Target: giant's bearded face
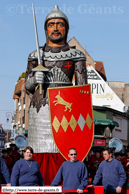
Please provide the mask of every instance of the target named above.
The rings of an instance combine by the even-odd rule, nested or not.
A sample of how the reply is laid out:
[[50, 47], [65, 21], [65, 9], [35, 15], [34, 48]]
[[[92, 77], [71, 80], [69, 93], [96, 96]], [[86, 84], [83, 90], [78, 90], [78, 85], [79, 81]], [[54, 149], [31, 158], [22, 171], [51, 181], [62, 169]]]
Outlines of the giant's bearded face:
[[47, 22], [47, 27], [48, 39], [52, 42], [57, 43], [62, 41], [63, 39], [64, 41], [65, 35], [65, 30], [66, 32], [65, 27], [65, 21], [61, 19], [52, 19]]
[[57, 44], [61, 42], [64, 42], [64, 44], [66, 43], [67, 35], [67, 31], [68, 31], [66, 26], [66, 22], [62, 19], [58, 18], [54, 19], [51, 19], [47, 21], [46, 26], [46, 31], [45, 29], [46, 33], [47, 42], [49, 45], [49, 41], [54, 42], [52, 43], [57, 43]]

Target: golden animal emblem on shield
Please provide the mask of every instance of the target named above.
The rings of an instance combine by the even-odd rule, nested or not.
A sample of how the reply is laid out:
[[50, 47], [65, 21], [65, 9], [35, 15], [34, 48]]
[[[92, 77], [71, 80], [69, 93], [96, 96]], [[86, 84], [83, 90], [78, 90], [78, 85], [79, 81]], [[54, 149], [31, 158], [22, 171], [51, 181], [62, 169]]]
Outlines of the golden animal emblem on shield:
[[71, 107], [73, 103], [70, 103], [64, 100], [60, 95], [60, 90], [57, 96], [54, 97], [58, 100], [56, 100], [52, 102], [56, 104], [54, 104], [56, 107], [57, 104], [64, 105], [65, 106], [65, 110], [63, 111], [67, 111], [68, 108], [70, 113], [72, 109], [71, 108]]

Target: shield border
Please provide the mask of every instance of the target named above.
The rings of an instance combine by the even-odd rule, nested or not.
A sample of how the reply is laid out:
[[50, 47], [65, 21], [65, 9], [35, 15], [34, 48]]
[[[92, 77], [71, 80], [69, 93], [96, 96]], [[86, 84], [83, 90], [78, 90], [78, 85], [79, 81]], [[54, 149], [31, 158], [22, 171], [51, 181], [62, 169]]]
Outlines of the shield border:
[[[54, 138], [53, 134], [52, 125], [51, 116], [50, 105], [49, 90], [54, 89], [68, 88], [79, 87], [90, 86], [91, 101], [91, 106], [92, 114], [93, 116], [93, 111], [92, 100], [91, 85], [89, 84], [83, 84], [85, 85], [81, 85], [67, 86], [55, 87], [47, 88], [48, 97], [49, 105], [50, 120], [51, 127], [52, 137], [57, 149], [58, 149], [59, 153], [63, 156], [64, 159], [65, 157], [65, 160], [68, 160], [62, 153], [57, 146], [57, 145]], [[87, 153], [87, 154], [85, 154], [84, 158], [81, 160], [84, 161], [84, 160], [88, 154], [91, 148], [93, 144], [94, 138], [94, 117], [93, 119], [93, 135], [90, 148], [89, 149]]]

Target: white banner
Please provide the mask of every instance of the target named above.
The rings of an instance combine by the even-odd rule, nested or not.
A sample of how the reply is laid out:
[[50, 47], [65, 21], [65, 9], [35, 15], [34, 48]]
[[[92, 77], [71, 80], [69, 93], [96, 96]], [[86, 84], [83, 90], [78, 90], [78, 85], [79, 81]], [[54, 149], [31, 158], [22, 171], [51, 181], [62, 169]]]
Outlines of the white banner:
[[14, 193], [18, 193], [16, 192], [21, 193], [29, 193], [27, 192], [32, 193], [42, 193], [40, 192], [45, 193], [45, 192], [50, 193], [61, 193], [62, 191], [62, 187], [60, 186], [57, 187], [53, 186], [41, 186], [43, 187], [39, 186], [41, 187], [35, 186], [29, 186], [31, 187], [25, 186], [20, 186], [12, 187], [14, 186], [10, 187], [4, 187], [6, 186], [2, 187], [2, 192], [7, 193], [11, 193], [9, 192]]

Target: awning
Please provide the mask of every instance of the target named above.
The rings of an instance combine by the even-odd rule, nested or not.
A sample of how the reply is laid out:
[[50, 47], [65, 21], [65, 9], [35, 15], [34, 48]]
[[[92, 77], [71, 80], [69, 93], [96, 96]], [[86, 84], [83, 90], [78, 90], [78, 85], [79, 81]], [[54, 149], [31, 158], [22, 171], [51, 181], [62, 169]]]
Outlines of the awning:
[[28, 134], [28, 130], [25, 130], [25, 134]]
[[108, 119], [100, 119], [94, 118], [94, 121], [95, 125], [109, 125], [119, 127], [119, 124], [115, 121]]

